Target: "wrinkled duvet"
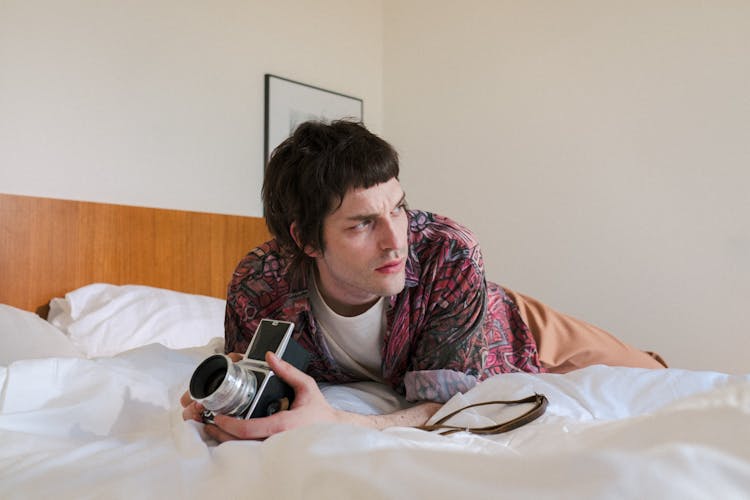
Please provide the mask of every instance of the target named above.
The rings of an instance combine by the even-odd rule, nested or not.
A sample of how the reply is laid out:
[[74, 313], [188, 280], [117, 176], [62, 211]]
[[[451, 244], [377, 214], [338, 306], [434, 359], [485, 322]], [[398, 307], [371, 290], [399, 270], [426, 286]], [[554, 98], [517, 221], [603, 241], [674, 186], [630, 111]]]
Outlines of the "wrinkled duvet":
[[[49, 358], [15, 361], [0, 369], [0, 497], [7, 498], [243, 498], [531, 498], [535, 499], [588, 498], [750, 498], [750, 376], [671, 369], [657, 371], [596, 366], [561, 375], [508, 374], [494, 377], [446, 403], [435, 418], [472, 402], [520, 398], [540, 392], [550, 400], [546, 413], [537, 420], [509, 433], [483, 437], [463, 432], [445, 436], [408, 427], [378, 431], [346, 425], [319, 425], [282, 433], [263, 442], [234, 442], [217, 445], [206, 438], [199, 423], [182, 421], [179, 400], [197, 363], [212, 352], [209, 347], [174, 351], [160, 345], [148, 345], [107, 359]], [[333, 406], [362, 413], [388, 412], [406, 406], [406, 401], [374, 382], [322, 388]], [[452, 422], [462, 426], [480, 426], [507, 419], [515, 409], [499, 406], [466, 411]]]

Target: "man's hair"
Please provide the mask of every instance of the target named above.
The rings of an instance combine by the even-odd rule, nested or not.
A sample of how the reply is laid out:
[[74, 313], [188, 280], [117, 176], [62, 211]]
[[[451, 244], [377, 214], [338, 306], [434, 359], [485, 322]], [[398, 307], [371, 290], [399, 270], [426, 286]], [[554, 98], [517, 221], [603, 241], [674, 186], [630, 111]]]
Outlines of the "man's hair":
[[[291, 270], [293, 274], [309, 272], [310, 259], [303, 250], [308, 246], [316, 250], [326, 250], [323, 238], [323, 222], [325, 217], [340, 206], [347, 192], [352, 189], [365, 189], [398, 177], [399, 173], [398, 155], [394, 148], [384, 140], [367, 130], [363, 124], [350, 121], [335, 121], [329, 124], [313, 121], [300, 124], [293, 133], [274, 150], [266, 167], [262, 193], [265, 217], [268, 228], [279, 244], [281, 249], [291, 260]], [[291, 223], [296, 223], [296, 233], [299, 247], [290, 234]]]

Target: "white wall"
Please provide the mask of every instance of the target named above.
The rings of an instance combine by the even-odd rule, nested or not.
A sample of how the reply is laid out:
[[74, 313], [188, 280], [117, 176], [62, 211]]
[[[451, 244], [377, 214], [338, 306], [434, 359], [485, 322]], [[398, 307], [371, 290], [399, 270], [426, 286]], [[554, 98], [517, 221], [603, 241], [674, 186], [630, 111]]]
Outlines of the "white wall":
[[658, 0], [623, 2], [592, 0], [501, 1], [385, 0], [384, 130], [402, 154], [402, 180], [412, 205], [450, 215], [474, 229], [482, 241], [489, 278], [532, 295], [564, 311], [594, 322], [640, 348], [658, 350], [673, 366], [746, 372], [750, 370], [747, 336], [750, 287], [750, 97], [750, 3], [739, 1]]
[[591, 0], [490, 1], [402, 0], [229, 1], [3, 0], [0, 4], [0, 192], [250, 215], [260, 215], [259, 191], [263, 150], [263, 74], [269, 72], [364, 98], [366, 123], [398, 147], [403, 158], [403, 181], [412, 205], [451, 215], [475, 230], [483, 244], [489, 277], [600, 325], [639, 347], [658, 350], [676, 366], [748, 372], [747, 304], [750, 294], [750, 199], [746, 194], [750, 173], [750, 3], [739, 1], [662, 0], [622, 2]]
[[217, 0], [212, 2], [173, 0], [128, 1], [110, 0], [5, 0], [0, 3], [0, 192], [250, 215], [261, 215], [259, 191], [262, 180], [263, 148], [263, 74], [270, 73], [363, 98], [366, 123], [375, 131], [382, 128], [382, 4], [380, 0], [246, 1]]

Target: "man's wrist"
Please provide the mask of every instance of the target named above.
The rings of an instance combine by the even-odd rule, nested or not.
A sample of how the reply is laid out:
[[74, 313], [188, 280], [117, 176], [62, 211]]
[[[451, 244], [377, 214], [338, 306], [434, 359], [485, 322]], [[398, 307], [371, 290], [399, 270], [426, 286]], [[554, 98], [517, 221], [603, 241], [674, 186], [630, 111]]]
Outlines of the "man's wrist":
[[379, 415], [364, 415], [337, 410], [337, 420], [340, 422], [381, 430], [391, 427], [411, 427], [423, 425], [432, 417], [442, 405], [440, 403], [424, 402], [412, 407], [394, 412], [394, 413]]

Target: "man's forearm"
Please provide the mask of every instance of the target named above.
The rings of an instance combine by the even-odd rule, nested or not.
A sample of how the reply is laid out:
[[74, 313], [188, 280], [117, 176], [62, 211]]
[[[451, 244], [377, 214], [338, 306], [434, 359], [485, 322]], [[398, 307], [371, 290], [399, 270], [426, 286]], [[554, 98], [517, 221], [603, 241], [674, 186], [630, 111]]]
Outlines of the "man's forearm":
[[425, 424], [437, 411], [442, 406], [440, 403], [426, 402], [406, 409], [397, 411], [393, 413], [381, 415], [364, 415], [347, 412], [340, 412], [340, 421], [381, 430], [390, 427], [406, 427], [419, 426]]

